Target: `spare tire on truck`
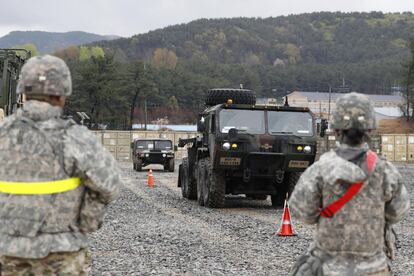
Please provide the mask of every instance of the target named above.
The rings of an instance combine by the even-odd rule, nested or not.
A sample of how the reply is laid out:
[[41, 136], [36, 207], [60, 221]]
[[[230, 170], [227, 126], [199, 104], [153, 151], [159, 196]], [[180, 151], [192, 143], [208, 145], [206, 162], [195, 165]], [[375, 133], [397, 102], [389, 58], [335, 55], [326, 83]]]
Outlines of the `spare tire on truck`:
[[256, 97], [255, 93], [251, 90], [245, 89], [238, 89], [222, 88], [217, 89], [211, 89], [207, 91], [205, 102], [206, 106], [213, 106], [218, 104], [227, 103], [228, 100], [231, 99], [233, 104], [241, 104], [254, 105], [256, 102]]

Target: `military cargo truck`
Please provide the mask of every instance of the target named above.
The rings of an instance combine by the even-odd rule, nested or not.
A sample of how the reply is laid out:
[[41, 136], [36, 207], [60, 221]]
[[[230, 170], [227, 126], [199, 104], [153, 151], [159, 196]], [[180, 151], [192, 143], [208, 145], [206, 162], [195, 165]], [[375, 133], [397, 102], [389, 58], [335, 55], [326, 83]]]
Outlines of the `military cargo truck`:
[[30, 52], [24, 49], [0, 49], [0, 121], [3, 116], [7, 116], [15, 112], [17, 108], [21, 106], [23, 102], [23, 98], [16, 95], [16, 89], [19, 76], [21, 68], [27, 59], [29, 59], [31, 55]]
[[261, 106], [255, 105], [255, 95], [251, 90], [237, 89], [213, 89], [208, 91], [206, 101], [207, 108], [199, 115], [198, 128], [199, 136], [189, 139], [180, 139], [178, 146], [182, 147], [187, 146], [188, 157], [184, 158], [179, 168], [178, 186], [181, 187], [183, 197], [191, 199], [197, 199], [199, 204], [209, 207], [217, 208], [225, 206], [225, 194], [244, 194], [249, 197], [257, 199], [265, 199], [270, 195], [273, 206], [281, 206], [287, 194], [292, 191], [302, 172], [314, 162], [316, 153], [317, 137], [315, 126], [315, 118], [308, 108], [284, 106]]

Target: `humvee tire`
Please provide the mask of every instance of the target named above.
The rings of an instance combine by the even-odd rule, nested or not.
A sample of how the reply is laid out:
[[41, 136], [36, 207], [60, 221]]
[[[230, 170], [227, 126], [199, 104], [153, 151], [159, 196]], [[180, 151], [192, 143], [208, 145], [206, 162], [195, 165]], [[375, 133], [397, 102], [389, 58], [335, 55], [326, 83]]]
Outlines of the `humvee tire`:
[[180, 187], [181, 189], [182, 175], [182, 165], [181, 163], [178, 167], [178, 176], [177, 187]]
[[197, 181], [196, 179], [197, 185], [197, 199], [198, 203], [200, 206], [204, 206], [204, 189], [205, 183], [204, 185], [205, 179], [205, 164], [204, 159], [197, 161], [197, 173], [196, 171], [197, 177]]
[[254, 105], [256, 102], [256, 96], [254, 92], [250, 90], [244, 89], [212, 89], [207, 91], [205, 102], [206, 106], [213, 106], [219, 104], [226, 103], [229, 98], [233, 101], [233, 104], [247, 104]]
[[214, 171], [210, 157], [205, 159], [204, 169], [205, 173], [204, 177], [203, 194], [204, 206], [212, 208], [221, 208], [225, 206], [225, 180], [224, 175], [217, 171]]
[[288, 194], [289, 198], [292, 192], [302, 173], [303, 172], [291, 172], [286, 174], [284, 177], [283, 183], [283, 187], [280, 188], [276, 195], [272, 195], [271, 198], [272, 206], [275, 207], [283, 207], [285, 199], [286, 199], [286, 194]]
[[167, 165], [168, 163], [168, 171], [170, 172], [174, 172], [175, 163], [174, 159], [169, 159]]
[[142, 171], [142, 160], [140, 159], [139, 158], [135, 164], [135, 170], [138, 171]]
[[181, 167], [180, 178], [181, 184], [180, 182], [182, 194], [183, 197], [192, 200], [197, 198], [197, 192], [196, 185], [193, 180], [192, 182], [189, 178], [189, 165], [188, 160], [187, 158], [183, 158], [182, 163], [180, 166]]

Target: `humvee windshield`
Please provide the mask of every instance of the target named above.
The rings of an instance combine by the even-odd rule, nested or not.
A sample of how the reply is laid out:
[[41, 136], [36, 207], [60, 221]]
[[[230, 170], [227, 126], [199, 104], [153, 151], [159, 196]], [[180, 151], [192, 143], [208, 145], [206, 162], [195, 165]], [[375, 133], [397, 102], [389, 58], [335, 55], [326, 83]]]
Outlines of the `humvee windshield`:
[[152, 149], [153, 147], [153, 141], [140, 140], [142, 141], [137, 141], [136, 144], [136, 148], [139, 149]]
[[171, 150], [172, 148], [172, 143], [171, 141], [161, 140], [139, 140], [141, 141], [137, 141], [136, 148], [138, 149], [147, 150], [145, 149], [167, 150]]
[[235, 128], [242, 132], [253, 134], [265, 134], [265, 124], [264, 111], [260, 110], [251, 110], [229, 109], [222, 109], [219, 114], [219, 121], [220, 131], [227, 134], [230, 129]]
[[313, 136], [313, 131], [312, 117], [309, 113], [303, 112], [299, 112], [277, 111], [268, 111], [268, 132], [271, 134], [292, 134], [302, 136]]
[[155, 149], [167, 150], [171, 150], [172, 148], [172, 143], [170, 141], [156, 140], [155, 143]]

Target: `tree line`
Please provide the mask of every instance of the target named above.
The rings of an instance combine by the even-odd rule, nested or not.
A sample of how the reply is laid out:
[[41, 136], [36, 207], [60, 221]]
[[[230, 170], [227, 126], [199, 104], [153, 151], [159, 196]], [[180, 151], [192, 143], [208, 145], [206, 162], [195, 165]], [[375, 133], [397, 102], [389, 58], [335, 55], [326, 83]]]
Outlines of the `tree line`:
[[[99, 57], [91, 56], [87, 59], [66, 60], [72, 72], [73, 86], [73, 95], [68, 99], [66, 113], [74, 115], [78, 111], [83, 111], [90, 115], [92, 128], [106, 127], [112, 129], [129, 129], [133, 123], [144, 123], [144, 102], [148, 107], [148, 122], [167, 116], [171, 123], [195, 123], [196, 114], [204, 108], [204, 93], [211, 87], [239, 87], [240, 83], [246, 88], [254, 89], [259, 96], [280, 98], [290, 91], [298, 90], [319, 91], [327, 91], [329, 86], [340, 87], [342, 82], [342, 75], [335, 72], [336, 65], [329, 66], [313, 65], [300, 65], [282, 70], [264, 66], [248, 66], [241, 64], [220, 64], [216, 63], [187, 61], [175, 58], [171, 51], [164, 49], [167, 54], [165, 58], [157, 59], [159, 51], [154, 51], [153, 59], [149, 62], [140, 60], [128, 62], [128, 63], [116, 61], [114, 53], [109, 53]], [[412, 103], [414, 98], [412, 94], [414, 86], [414, 62], [410, 59], [406, 59], [404, 67], [398, 64], [395, 75], [401, 82], [401, 87]], [[384, 69], [384, 74], [374, 75], [375, 65], [367, 65], [360, 68], [355, 64], [349, 68], [354, 74], [353, 80], [360, 78], [366, 80], [372, 79], [376, 86], [377, 91], [384, 91], [384, 76], [391, 74]], [[414, 55], [414, 48], [410, 49]], [[309, 88], [309, 82], [313, 87]]]

